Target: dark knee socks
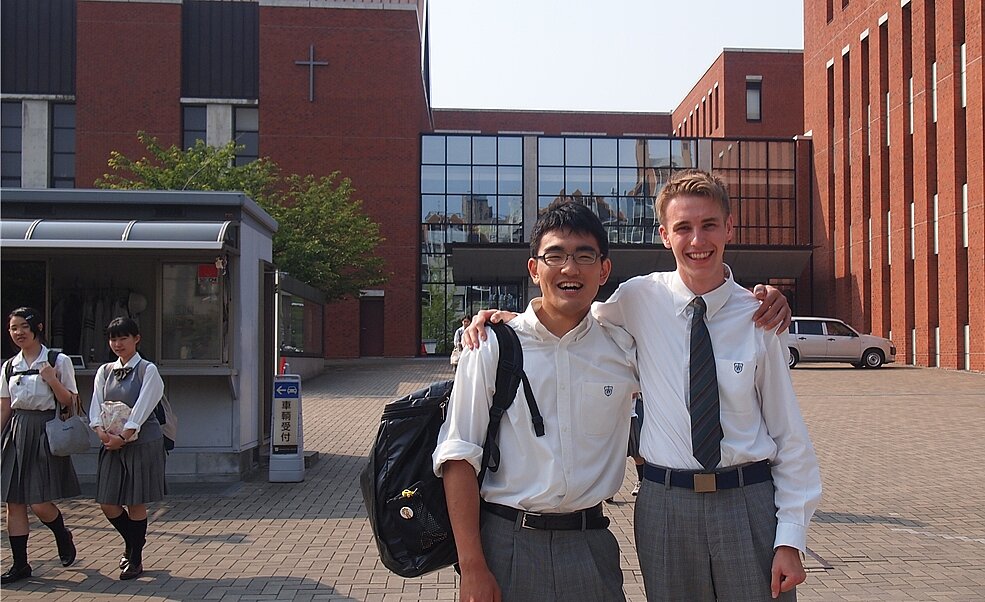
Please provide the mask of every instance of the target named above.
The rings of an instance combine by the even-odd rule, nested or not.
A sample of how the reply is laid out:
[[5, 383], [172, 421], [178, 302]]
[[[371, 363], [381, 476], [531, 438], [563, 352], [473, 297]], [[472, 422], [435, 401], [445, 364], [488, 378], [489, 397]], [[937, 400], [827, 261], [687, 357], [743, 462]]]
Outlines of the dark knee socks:
[[60, 556], [68, 552], [71, 547], [72, 539], [70, 534], [64, 524], [63, 516], [60, 511], [54, 520], [48, 522], [40, 521], [51, 530], [54, 535]]
[[109, 521], [120, 534], [123, 538], [125, 543], [125, 554], [129, 559], [132, 546], [131, 545], [130, 530], [131, 520], [125, 508], [119, 516], [113, 518], [108, 518]]
[[140, 520], [130, 520], [130, 552], [128, 556], [129, 562], [133, 566], [142, 564], [142, 549], [146, 541], [147, 519]]
[[28, 564], [27, 547], [28, 539], [28, 535], [13, 536], [8, 534], [8, 539], [12, 554], [12, 567], [21, 567]]

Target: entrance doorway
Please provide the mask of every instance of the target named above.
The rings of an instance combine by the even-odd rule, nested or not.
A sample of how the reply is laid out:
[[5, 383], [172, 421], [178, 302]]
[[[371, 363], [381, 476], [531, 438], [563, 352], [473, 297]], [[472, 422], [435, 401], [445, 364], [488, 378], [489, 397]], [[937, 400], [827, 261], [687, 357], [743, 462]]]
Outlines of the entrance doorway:
[[384, 297], [380, 296], [370, 297], [360, 297], [360, 357], [382, 357], [384, 350]]

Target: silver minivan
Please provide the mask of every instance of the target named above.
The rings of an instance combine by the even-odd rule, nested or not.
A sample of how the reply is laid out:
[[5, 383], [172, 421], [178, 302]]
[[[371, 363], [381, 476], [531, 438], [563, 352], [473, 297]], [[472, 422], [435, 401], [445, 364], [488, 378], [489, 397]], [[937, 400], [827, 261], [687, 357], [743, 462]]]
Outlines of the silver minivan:
[[832, 318], [812, 317], [793, 317], [789, 330], [789, 367], [793, 367], [799, 362], [848, 362], [858, 368], [877, 368], [886, 363], [895, 362], [896, 348], [890, 339], [869, 335], [861, 334], [841, 320]]

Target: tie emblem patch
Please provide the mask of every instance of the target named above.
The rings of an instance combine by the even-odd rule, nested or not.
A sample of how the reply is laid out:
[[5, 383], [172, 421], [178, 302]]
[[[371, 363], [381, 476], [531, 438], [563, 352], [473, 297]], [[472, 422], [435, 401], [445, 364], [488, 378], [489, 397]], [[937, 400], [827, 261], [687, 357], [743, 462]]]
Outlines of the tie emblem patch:
[[743, 363], [739, 362], [735, 362], [733, 365], [734, 371], [738, 374], [742, 372], [744, 366]]
[[612, 395], [614, 388], [613, 386], [609, 385], [603, 387], [603, 391], [606, 397], [607, 396], [608, 397]]

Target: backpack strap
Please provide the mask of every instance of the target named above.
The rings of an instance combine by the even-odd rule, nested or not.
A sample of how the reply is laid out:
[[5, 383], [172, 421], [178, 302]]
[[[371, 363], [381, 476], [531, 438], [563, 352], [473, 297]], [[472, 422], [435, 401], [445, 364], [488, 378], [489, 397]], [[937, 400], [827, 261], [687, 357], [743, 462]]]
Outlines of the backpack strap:
[[[46, 358], [50, 366], [54, 368], [56, 367], [57, 359], [60, 354], [57, 350], [49, 349], [48, 350]], [[10, 358], [4, 365], [4, 377], [8, 384], [11, 377], [15, 374], [13, 369], [12, 358]], [[16, 374], [20, 375], [35, 375], [40, 373], [37, 369], [30, 369]]]
[[490, 412], [490, 419], [484, 444], [481, 467], [478, 477], [481, 485], [487, 469], [496, 472], [500, 464], [500, 450], [498, 446], [498, 435], [502, 418], [515, 399], [521, 382], [524, 387], [524, 396], [531, 414], [531, 419], [536, 436], [544, 436], [544, 422], [538, 408], [530, 385], [523, 368], [522, 346], [514, 330], [505, 323], [489, 323], [490, 327], [496, 335], [500, 346], [496, 378], [496, 385]]

